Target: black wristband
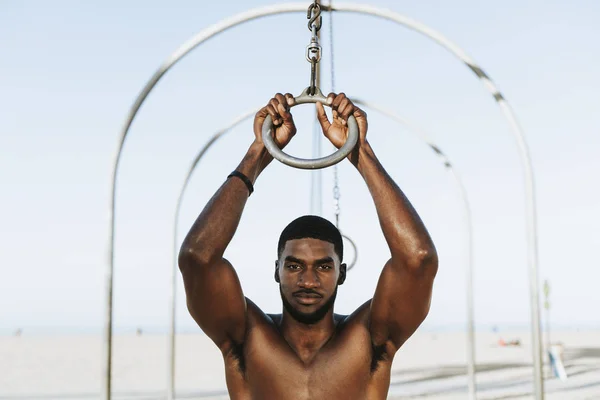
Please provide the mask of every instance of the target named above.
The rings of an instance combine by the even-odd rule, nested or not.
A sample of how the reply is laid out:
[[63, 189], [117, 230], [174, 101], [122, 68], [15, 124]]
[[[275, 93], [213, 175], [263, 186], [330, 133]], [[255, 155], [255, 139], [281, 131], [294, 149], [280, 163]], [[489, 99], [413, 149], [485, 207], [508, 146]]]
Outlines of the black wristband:
[[235, 170], [226, 178], [228, 179], [232, 177], [237, 177], [241, 179], [244, 182], [248, 189], [250, 195], [252, 194], [254, 190], [252, 182], [242, 173], [236, 170]]

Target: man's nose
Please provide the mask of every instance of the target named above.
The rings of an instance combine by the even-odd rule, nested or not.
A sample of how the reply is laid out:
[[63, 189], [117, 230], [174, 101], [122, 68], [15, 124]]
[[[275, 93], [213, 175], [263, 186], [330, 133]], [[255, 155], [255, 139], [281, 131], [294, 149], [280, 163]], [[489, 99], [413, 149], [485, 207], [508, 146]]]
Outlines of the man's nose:
[[320, 286], [320, 283], [316, 275], [311, 269], [306, 269], [301, 275], [298, 285], [303, 288], [309, 289], [316, 288]]

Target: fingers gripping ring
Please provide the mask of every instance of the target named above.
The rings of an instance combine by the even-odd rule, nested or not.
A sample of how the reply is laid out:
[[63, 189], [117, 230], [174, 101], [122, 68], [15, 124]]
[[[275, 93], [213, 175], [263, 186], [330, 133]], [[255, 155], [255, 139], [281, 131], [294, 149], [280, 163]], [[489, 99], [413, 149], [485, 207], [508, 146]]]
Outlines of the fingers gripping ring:
[[[359, 133], [358, 125], [353, 115], [348, 118], [348, 136], [346, 141], [342, 147], [332, 154], [328, 156], [316, 159], [304, 159], [291, 156], [283, 152], [275, 143], [272, 133], [273, 127], [272, 119], [269, 114], [265, 119], [262, 128], [262, 139], [268, 152], [275, 158], [281, 162], [289, 166], [301, 169], [321, 169], [336, 164], [345, 158], [353, 149], [358, 141]], [[328, 106], [327, 99], [317, 87], [315, 95], [309, 95], [307, 87], [299, 96], [295, 98], [295, 105], [320, 102], [324, 105]]]

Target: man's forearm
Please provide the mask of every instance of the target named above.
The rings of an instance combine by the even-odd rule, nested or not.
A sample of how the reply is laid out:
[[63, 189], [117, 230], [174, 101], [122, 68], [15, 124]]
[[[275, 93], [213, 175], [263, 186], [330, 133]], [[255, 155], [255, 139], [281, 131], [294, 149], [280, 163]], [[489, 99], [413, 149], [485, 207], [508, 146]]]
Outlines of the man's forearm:
[[405, 195], [385, 170], [377, 158], [373, 150], [367, 142], [360, 146], [357, 156], [351, 160], [365, 181], [374, 201], [382, 230], [392, 254], [392, 258], [401, 259], [407, 264], [419, 266], [425, 260], [435, 256], [435, 247], [422, 221]]
[[[185, 239], [181, 251], [181, 255], [191, 255], [197, 262], [208, 263], [221, 258], [236, 231], [249, 195], [248, 188], [242, 180], [235, 177], [226, 180], [209, 201], [193, 225]], [[236, 169], [247, 177], [254, 184], [259, 175], [272, 159], [262, 144], [253, 142], [245, 156]]]

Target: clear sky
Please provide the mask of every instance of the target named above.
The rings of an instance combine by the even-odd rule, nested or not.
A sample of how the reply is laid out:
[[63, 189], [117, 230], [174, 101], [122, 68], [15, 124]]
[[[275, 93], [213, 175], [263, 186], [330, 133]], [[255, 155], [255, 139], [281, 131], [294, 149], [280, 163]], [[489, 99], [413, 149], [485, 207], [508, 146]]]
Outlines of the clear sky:
[[[0, 244], [0, 329], [6, 333], [20, 327], [59, 331], [98, 329], [104, 322], [104, 295], [111, 168], [120, 128], [133, 101], [162, 61], [194, 34], [228, 16], [273, 2], [264, 0], [213, 2], [183, 1], [105, 1], [101, 2], [4, 0], [0, 5]], [[552, 322], [565, 327], [598, 326], [599, 270], [595, 254], [600, 245], [600, 179], [599, 58], [597, 50], [599, 2], [590, 0], [574, 2], [540, 0], [492, 2], [469, 0], [408, 1], [374, 0], [370, 4], [399, 12], [430, 26], [458, 44], [489, 74], [512, 105], [524, 129], [533, 160], [538, 197], [540, 280], [549, 279], [552, 285]], [[256, 20], [226, 31], [194, 51], [164, 77], [143, 106], [134, 123], [125, 146], [118, 181], [116, 262], [115, 269], [115, 316], [117, 329], [139, 326], [165, 328], [167, 324], [174, 206], [183, 178], [193, 157], [211, 135], [244, 111], [258, 107], [279, 91], [297, 94], [309, 84], [309, 66], [303, 55], [310, 36], [304, 14], [300, 13]], [[336, 89], [390, 109], [424, 129], [447, 154], [464, 180], [472, 208], [474, 232], [476, 322], [480, 326], [529, 326], [529, 308], [524, 187], [516, 143], [496, 103], [473, 73], [439, 45], [412, 31], [373, 17], [337, 12], [333, 22]], [[466, 319], [466, 230], [460, 193], [436, 157], [413, 132], [368, 108], [370, 125], [369, 138], [382, 163], [407, 194], [425, 222], [439, 250], [440, 263], [431, 312], [424, 326], [430, 328], [462, 327]], [[268, 312], [280, 312], [279, 293], [272, 277], [278, 234], [291, 219], [310, 212], [310, 171], [294, 170], [275, 161], [259, 179], [227, 255], [238, 271], [246, 295]], [[339, 292], [336, 312], [348, 313], [372, 295], [380, 270], [389, 256], [367, 188], [348, 162], [340, 163], [341, 229], [359, 244], [359, 262]], [[216, 143], [198, 167], [182, 205], [179, 241], [212, 194], [240, 160], [253, 137], [250, 119]], [[287, 150], [293, 155], [310, 157], [313, 108], [301, 105], [293, 111], [300, 131]], [[323, 92], [331, 90], [329, 20], [325, 15], [323, 31]], [[323, 170], [322, 216], [333, 218], [332, 169]], [[187, 313], [180, 281], [178, 320], [183, 329], [198, 330]]]

